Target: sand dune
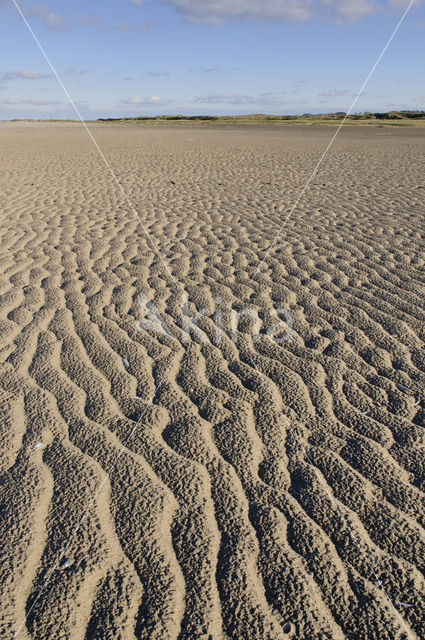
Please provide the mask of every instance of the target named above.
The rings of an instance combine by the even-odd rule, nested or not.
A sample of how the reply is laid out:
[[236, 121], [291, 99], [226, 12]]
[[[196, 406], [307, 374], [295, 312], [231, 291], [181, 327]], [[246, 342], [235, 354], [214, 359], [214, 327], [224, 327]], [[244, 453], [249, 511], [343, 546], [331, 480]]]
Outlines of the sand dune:
[[[140, 219], [134, 213], [80, 124], [0, 124], [0, 284], [1, 504], [0, 637], [28, 639], [282, 640], [287, 637], [308, 640], [417, 640], [424, 637], [425, 573], [425, 373], [424, 248], [425, 130], [345, 127], [276, 242], [276, 235], [335, 130], [324, 127], [193, 125], [91, 125], [92, 131]], [[288, 311], [286, 340], [278, 345], [265, 331], [277, 308]], [[140, 326], [142, 298], [152, 303], [168, 329]], [[263, 324], [258, 337], [248, 314], [241, 316], [236, 340], [232, 334], [231, 309], [256, 313]], [[194, 318], [196, 327], [184, 325], [182, 307]]]

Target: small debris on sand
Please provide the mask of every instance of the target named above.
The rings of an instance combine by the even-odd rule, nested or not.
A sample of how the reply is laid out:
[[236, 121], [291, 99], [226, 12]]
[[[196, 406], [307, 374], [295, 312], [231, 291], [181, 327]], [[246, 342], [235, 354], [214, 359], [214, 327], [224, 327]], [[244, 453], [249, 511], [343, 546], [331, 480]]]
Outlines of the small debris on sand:
[[38, 450], [36, 449], [40, 449], [44, 447], [44, 444], [41, 442], [36, 442], [33, 447], [33, 449]]
[[130, 367], [128, 360], [125, 358], [123, 358], [122, 361], [124, 365], [128, 370]]
[[414, 606], [413, 604], [405, 603], [397, 600], [393, 602], [396, 606], [400, 606], [405, 608], [409, 608]]
[[285, 634], [290, 633], [291, 629], [291, 624], [288, 622], [284, 622], [282, 626], [282, 629]]
[[408, 395], [414, 395], [414, 392], [410, 389], [399, 383], [396, 383], [396, 386], [399, 390]]

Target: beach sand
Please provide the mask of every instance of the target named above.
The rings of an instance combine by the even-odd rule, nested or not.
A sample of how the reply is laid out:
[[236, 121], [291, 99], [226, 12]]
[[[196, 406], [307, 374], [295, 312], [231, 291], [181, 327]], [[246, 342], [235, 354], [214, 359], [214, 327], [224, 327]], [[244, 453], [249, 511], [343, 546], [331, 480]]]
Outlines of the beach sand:
[[[0, 637], [42, 640], [191, 640], [284, 640], [395, 640], [424, 638], [425, 621], [425, 357], [424, 264], [425, 129], [344, 126], [292, 214], [292, 208], [336, 129], [328, 127], [273, 125], [111, 124], [89, 126], [117, 179], [117, 183], [81, 124], [1, 123], [0, 128], [0, 354], [1, 435], [0, 482]], [[277, 311], [286, 319], [277, 338], [268, 332]], [[146, 300], [151, 302], [150, 324], [139, 325]], [[241, 315], [237, 333], [231, 322], [231, 310]]]

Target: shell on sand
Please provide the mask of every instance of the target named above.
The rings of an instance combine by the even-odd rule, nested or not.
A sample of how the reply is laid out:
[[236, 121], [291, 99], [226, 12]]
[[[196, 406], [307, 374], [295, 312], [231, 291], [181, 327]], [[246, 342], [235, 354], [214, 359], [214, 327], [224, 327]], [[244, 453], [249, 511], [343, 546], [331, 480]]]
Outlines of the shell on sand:
[[70, 557], [65, 557], [67, 558], [63, 558], [60, 563], [60, 568], [62, 569], [66, 569], [70, 568], [73, 564], [74, 562], [72, 558]]
[[399, 390], [408, 395], [414, 395], [414, 393], [412, 390], [405, 386], [399, 383], [396, 383], [396, 386]]

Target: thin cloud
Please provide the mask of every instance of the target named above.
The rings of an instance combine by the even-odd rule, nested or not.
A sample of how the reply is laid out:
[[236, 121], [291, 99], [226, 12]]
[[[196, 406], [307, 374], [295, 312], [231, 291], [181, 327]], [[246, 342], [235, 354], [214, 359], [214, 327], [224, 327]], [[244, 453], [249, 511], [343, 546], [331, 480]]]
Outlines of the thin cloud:
[[19, 79], [26, 80], [36, 80], [47, 79], [52, 78], [52, 74], [46, 74], [38, 72], [33, 70], [24, 69], [22, 70], [15, 70], [0, 72], [0, 83], [4, 83], [8, 81], [19, 80]]
[[339, 97], [348, 95], [351, 92], [348, 90], [328, 90], [319, 94], [320, 96], [325, 97]]
[[71, 25], [83, 27], [86, 27], [94, 25], [99, 22], [100, 17], [95, 15], [85, 15], [80, 13], [76, 13], [68, 15], [65, 22], [65, 18], [54, 10], [54, 7], [50, 4], [43, 4], [35, 3], [30, 6], [28, 10], [25, 11], [25, 15], [30, 18], [40, 18], [46, 28], [52, 30], [63, 30], [68, 29]]
[[33, 4], [30, 8], [26, 13], [28, 17], [38, 17], [43, 21], [44, 25], [47, 29], [56, 30], [62, 30], [67, 28], [67, 26], [64, 22], [63, 18], [59, 14], [52, 10], [52, 5]]
[[160, 71], [150, 70], [146, 72], [149, 75], [153, 77], [166, 77], [170, 76], [170, 73], [165, 71]]
[[5, 105], [33, 106], [54, 106], [63, 105], [64, 103], [60, 101], [42, 100], [25, 99], [15, 98], [9, 98], [11, 99], [6, 99], [0, 102], [0, 104]]
[[65, 71], [64, 75], [71, 75], [75, 74], [80, 75], [87, 74], [89, 70], [90, 69], [84, 68], [85, 69], [70, 68]]
[[97, 16], [82, 16], [78, 18], [78, 24], [83, 27], [90, 26], [91, 26], [98, 23], [101, 17]]
[[[314, 18], [324, 17], [340, 23], [354, 22], [366, 17], [385, 12], [393, 12], [405, 8], [406, 0], [322, 0], [318, 2], [314, 0], [201, 0], [160, 0], [165, 4], [173, 8], [188, 21], [194, 23], [207, 23], [215, 25], [221, 25], [232, 19], [265, 20], [288, 22], [304, 22]], [[415, 6], [423, 4], [423, 0], [417, 0]], [[133, 0], [133, 4], [140, 4], [135, 0]]]
[[210, 104], [221, 104], [244, 105], [278, 106], [286, 105], [286, 102], [277, 95], [269, 93], [265, 93], [254, 96], [244, 94], [224, 93], [213, 93], [205, 95], [197, 96], [194, 101], [195, 103]]
[[199, 23], [222, 24], [232, 18], [291, 21], [302, 21], [312, 17], [314, 0], [204, 0], [200, 2], [196, 0], [163, 0], [164, 3], [170, 5], [183, 15], [190, 22]]
[[146, 105], [150, 106], [155, 105], [166, 105], [173, 101], [165, 99], [156, 96], [152, 96], [144, 97], [134, 96], [132, 97], [120, 100], [120, 104], [141, 106]]
[[322, 3], [325, 7], [329, 7], [334, 18], [339, 22], [355, 22], [367, 16], [373, 15], [382, 10], [385, 4], [390, 6], [391, 2], [383, 3], [379, 5], [373, 0], [326, 0]]
[[209, 73], [216, 72], [220, 70], [220, 68], [216, 66], [211, 66], [213, 67], [196, 67], [198, 68], [193, 67], [189, 69], [189, 72], [194, 72]]
[[105, 29], [110, 29], [122, 31], [133, 30], [145, 31], [153, 27], [157, 23], [158, 22], [154, 20], [150, 20], [138, 25], [127, 22], [122, 22], [117, 24], [109, 25], [104, 26]]

